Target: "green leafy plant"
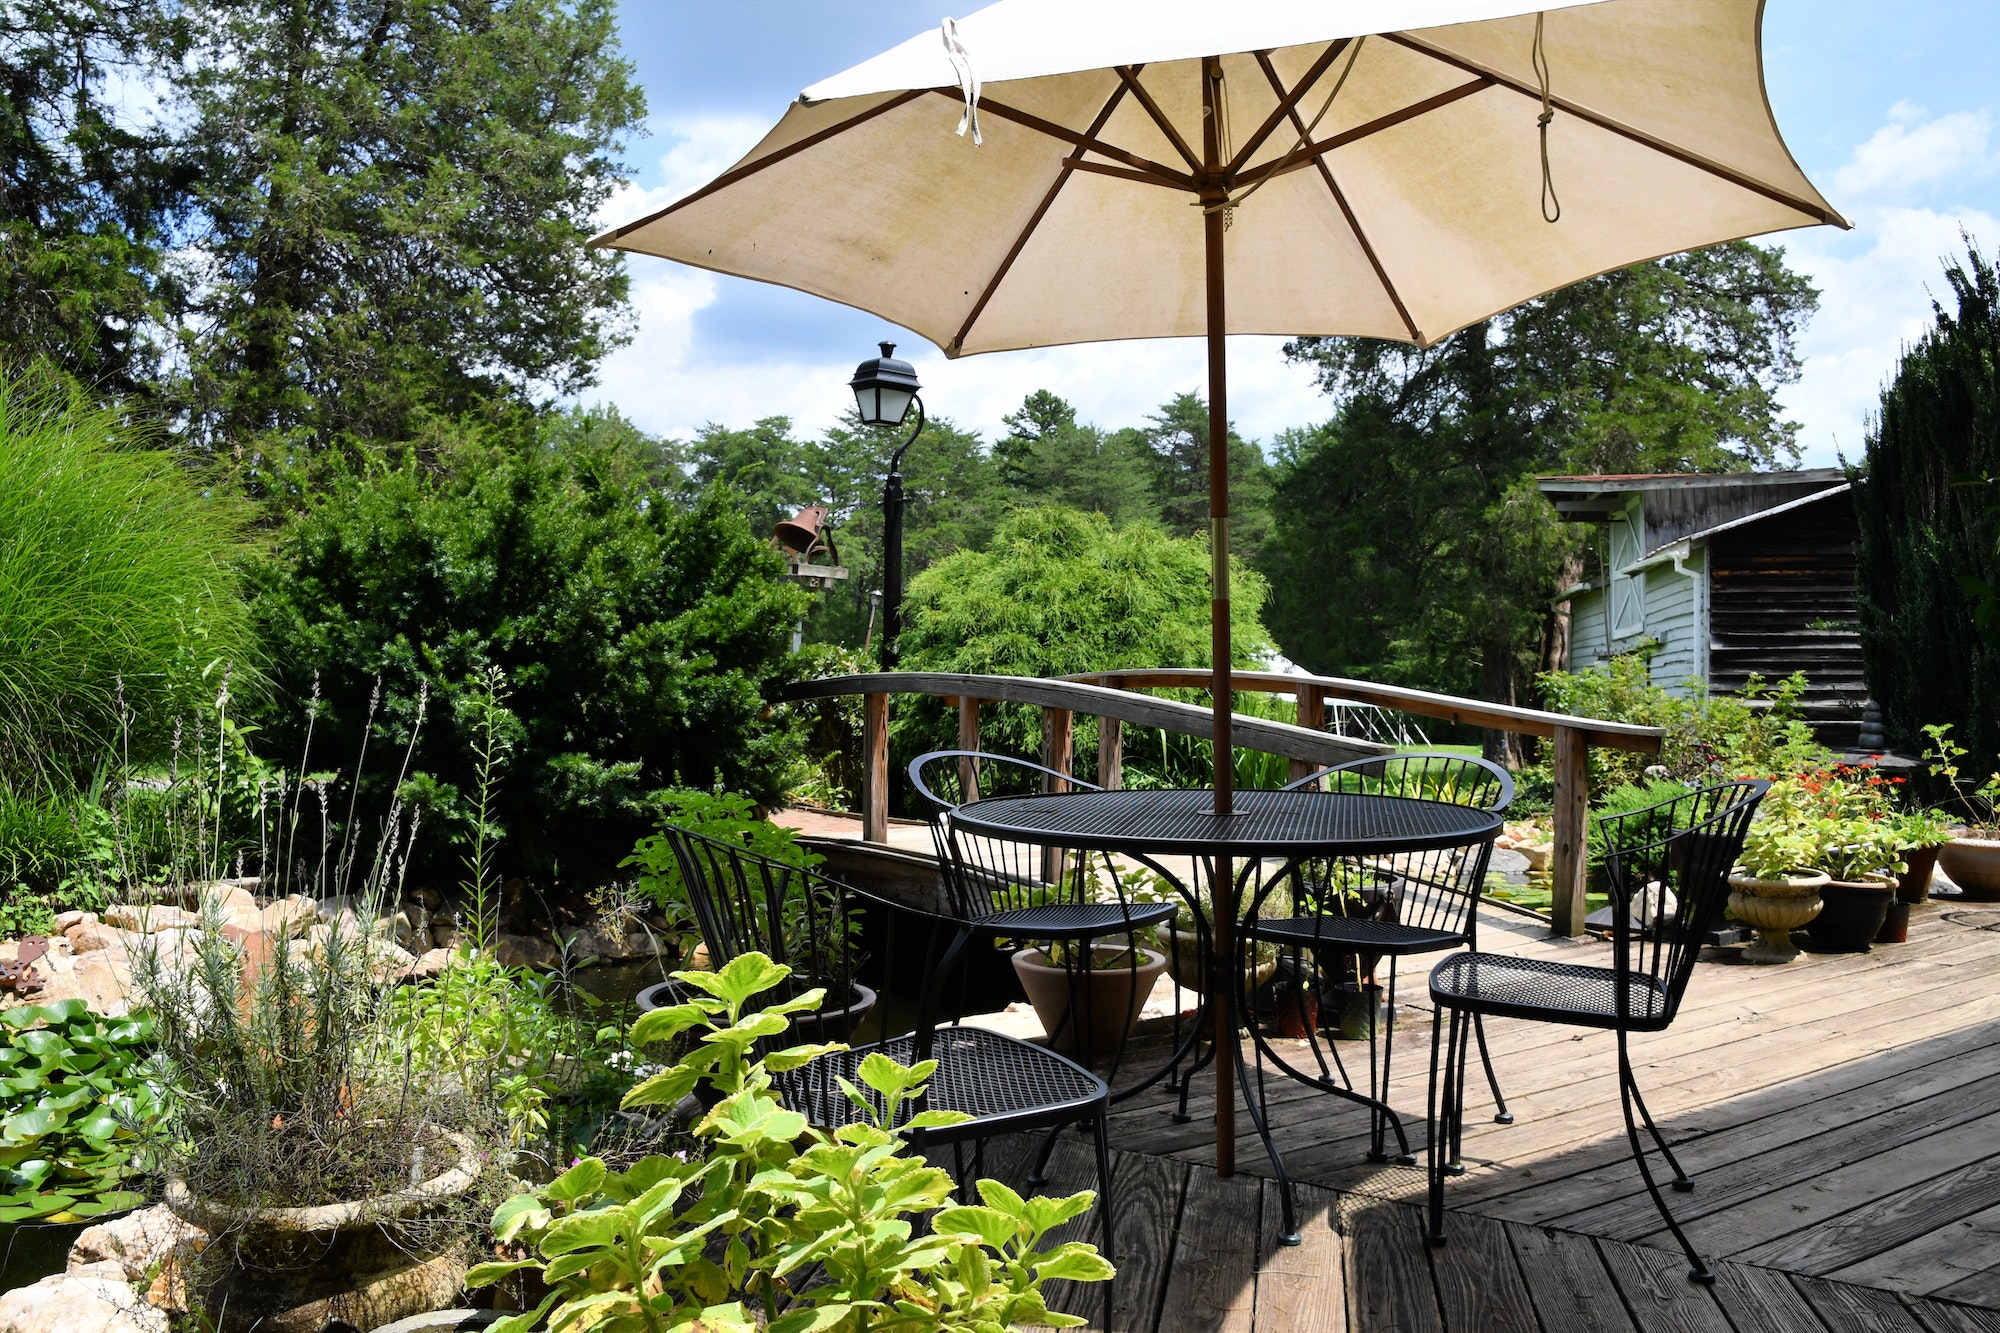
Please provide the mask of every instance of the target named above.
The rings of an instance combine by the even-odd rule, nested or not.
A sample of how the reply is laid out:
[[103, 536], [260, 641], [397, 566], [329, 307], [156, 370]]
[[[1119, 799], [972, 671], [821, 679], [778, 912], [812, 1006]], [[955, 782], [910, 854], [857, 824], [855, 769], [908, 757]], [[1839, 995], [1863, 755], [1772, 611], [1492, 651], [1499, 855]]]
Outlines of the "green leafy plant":
[[1090, 1208], [1094, 1195], [1026, 1199], [994, 1181], [980, 1181], [981, 1204], [954, 1204], [949, 1175], [907, 1152], [906, 1133], [960, 1122], [959, 1113], [906, 1109], [922, 1099], [936, 1062], [904, 1067], [876, 1051], [857, 1068], [865, 1088], [841, 1080], [863, 1119], [828, 1134], [782, 1104], [770, 1077], [842, 1047], [798, 1046], [757, 1054], [788, 1029], [788, 1014], [818, 1007], [821, 991], [754, 1011], [749, 1003], [790, 974], [763, 954], [749, 953], [713, 973], [675, 973], [693, 999], [640, 1017], [630, 1035], [635, 1048], [694, 1032], [700, 1040], [687, 1057], [632, 1089], [627, 1107], [672, 1106], [705, 1082], [723, 1096], [694, 1129], [704, 1151], [683, 1158], [647, 1157], [622, 1174], [586, 1157], [535, 1194], [514, 1196], [494, 1213], [495, 1237], [526, 1252], [520, 1259], [480, 1265], [467, 1278], [476, 1287], [534, 1270], [551, 1289], [538, 1308], [502, 1320], [496, 1333], [593, 1329], [609, 1333], [838, 1333], [1074, 1326], [1085, 1321], [1048, 1310], [1041, 1289], [1047, 1280], [1107, 1281], [1114, 1270], [1091, 1246], [1076, 1241], [1042, 1248], [1047, 1233]]
[[1847, 770], [1823, 770], [1773, 782], [1748, 833], [1739, 865], [1755, 879], [1777, 879], [1803, 871], [1820, 870], [1837, 880], [1852, 881], [1870, 875], [1904, 869], [1899, 854], [1903, 845], [1885, 788]]
[[1930, 742], [1924, 753], [1933, 775], [1944, 780], [1954, 798], [1966, 813], [1970, 832], [1974, 836], [1988, 838], [2000, 837], [2000, 771], [1993, 772], [1979, 787], [1968, 790], [1961, 781], [1959, 762], [1969, 753], [1953, 739], [1951, 723], [1926, 725], [1923, 729]]
[[[798, 841], [796, 832], [762, 817], [748, 796], [718, 788], [710, 792], [678, 788], [657, 793], [653, 800], [662, 822], [711, 838], [741, 846], [750, 853], [807, 870], [823, 864], [824, 858]], [[670, 929], [692, 940], [697, 927], [688, 891], [667, 836], [658, 833], [640, 839], [621, 866], [637, 870], [637, 887], [668, 919]], [[795, 924], [807, 910], [806, 902], [796, 899], [785, 903], [786, 925]], [[827, 940], [830, 947], [840, 942]]]
[[152, 1169], [147, 1136], [161, 1109], [161, 1094], [146, 1061], [154, 1029], [149, 1017], [105, 1019], [90, 1012], [82, 1000], [72, 999], [45, 1006], [18, 1007], [0, 1012], [8, 1039], [0, 1051], [0, 1224], [33, 1220], [70, 1221], [139, 1206], [145, 1196], [135, 1188]]
[[1936, 847], [1951, 840], [1957, 825], [1944, 811], [1934, 808], [1927, 808], [1899, 813], [1893, 817], [1899, 848], [1908, 849]]
[[[1683, 782], [1662, 778], [1619, 786], [1606, 793], [1591, 809], [1587, 832], [1587, 859], [1592, 865], [1602, 864], [1608, 851], [1608, 840], [1600, 821], [1633, 814], [1686, 795], [1690, 788]], [[1633, 829], [1633, 820], [1622, 820], [1619, 833], [1621, 842], [1646, 841], [1656, 834], [1663, 835], [1668, 831], [1662, 822], [1663, 816], [1649, 817], [1645, 829]]]

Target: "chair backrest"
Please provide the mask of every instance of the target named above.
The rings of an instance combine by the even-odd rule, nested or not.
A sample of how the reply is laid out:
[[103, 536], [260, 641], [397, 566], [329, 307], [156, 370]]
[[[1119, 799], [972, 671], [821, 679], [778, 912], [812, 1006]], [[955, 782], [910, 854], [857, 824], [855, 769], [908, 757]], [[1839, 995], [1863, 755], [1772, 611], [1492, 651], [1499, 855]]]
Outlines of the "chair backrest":
[[[813, 870], [754, 853], [739, 845], [668, 824], [662, 830], [679, 868], [712, 967], [719, 969], [744, 952], [762, 952], [793, 970], [778, 986], [776, 996], [787, 1001], [818, 986], [829, 992], [820, 1012], [826, 1016], [846, 1009], [853, 998], [858, 963], [855, 925], [847, 910], [847, 887]], [[795, 1015], [793, 1035], [785, 1041], [842, 1039], [822, 1032], [812, 1014]]]
[[[1605, 876], [1613, 907], [1614, 967], [1630, 981], [1645, 980], [1652, 999], [1647, 1013], [1623, 1015], [1659, 1027], [1673, 1021], [1702, 947], [1726, 906], [1729, 874], [1740, 855], [1751, 820], [1770, 784], [1758, 778], [1703, 787], [1650, 807], [1602, 819], [1598, 824], [1606, 845]], [[1621, 1010], [1633, 999], [1633, 985], [1617, 988]]]
[[1443, 752], [1420, 752], [1359, 759], [1318, 772], [1286, 784], [1284, 791], [1323, 785], [1329, 790], [1435, 800], [1503, 813], [1514, 798], [1514, 781], [1504, 768], [1479, 757]]
[[965, 832], [954, 819], [958, 809], [982, 799], [1064, 789], [1103, 790], [1096, 785], [1026, 760], [983, 752], [957, 750], [926, 753], [911, 762], [908, 773], [930, 828], [953, 913], [969, 922], [1003, 911], [1078, 899], [1089, 892], [1092, 882], [1090, 858], [1071, 849], [994, 838]]

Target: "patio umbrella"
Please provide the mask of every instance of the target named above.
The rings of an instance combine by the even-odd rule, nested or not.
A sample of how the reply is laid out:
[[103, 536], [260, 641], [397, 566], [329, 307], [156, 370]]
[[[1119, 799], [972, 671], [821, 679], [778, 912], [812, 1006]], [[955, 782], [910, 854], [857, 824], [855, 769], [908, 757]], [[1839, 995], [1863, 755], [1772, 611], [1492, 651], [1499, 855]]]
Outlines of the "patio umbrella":
[[1425, 345], [1533, 296], [1633, 262], [1753, 234], [1841, 220], [1790, 158], [1764, 95], [1760, 53], [1762, 0], [1608, 0], [1528, 6], [1504, 0], [1003, 0], [806, 89], [762, 141], [728, 172], [664, 209], [592, 240], [810, 292], [873, 312], [926, 336], [949, 356], [1108, 339], [1203, 336], [1208, 340], [1216, 810], [1231, 805], [1226, 335], [1232, 333], [1364, 335]]

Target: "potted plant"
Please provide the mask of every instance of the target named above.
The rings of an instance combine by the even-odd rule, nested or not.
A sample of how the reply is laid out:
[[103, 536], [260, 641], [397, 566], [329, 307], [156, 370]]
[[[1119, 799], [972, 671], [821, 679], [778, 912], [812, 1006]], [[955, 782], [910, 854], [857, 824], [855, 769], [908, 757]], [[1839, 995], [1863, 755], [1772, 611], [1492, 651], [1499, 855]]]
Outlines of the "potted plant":
[[1958, 763], [1968, 752], [1951, 738], [1949, 723], [1924, 727], [1933, 744], [1924, 752], [1934, 774], [1944, 778], [1967, 816], [1967, 829], [1939, 847], [1938, 863], [1969, 899], [2000, 900], [2000, 772], [1996, 772], [1970, 793], [1961, 784]]
[[1775, 782], [1747, 836], [1739, 863], [1730, 876], [1729, 912], [1757, 933], [1743, 953], [1745, 961], [1763, 966], [1790, 963], [1800, 952], [1791, 939], [1792, 931], [1810, 922], [1822, 910], [1820, 892], [1831, 876], [1810, 867], [1819, 857], [1820, 844], [1813, 833], [1802, 796], [1789, 782]]
[[[1162, 953], [1131, 943], [1094, 943], [1087, 951], [1074, 943], [1052, 942], [1043, 947], [1016, 950], [1011, 960], [1039, 1020], [1056, 1048], [1085, 1061], [1112, 1054], [1135, 1027], [1142, 1008], [1168, 962]], [[1073, 992], [1081, 994], [1082, 1019], [1073, 1021], [1070, 1010]]]
[[1906, 905], [1923, 903], [1929, 899], [1930, 885], [1940, 849], [1953, 839], [1954, 823], [1943, 811], [1932, 808], [1895, 815], [1898, 853], [1906, 868], [1898, 877], [1898, 899]]
[[1820, 889], [1824, 907], [1805, 927], [1816, 947], [1829, 952], [1866, 952], [1881, 931], [1897, 891], [1894, 873], [1904, 868], [1897, 856], [1898, 834], [1894, 820], [1851, 812], [1832, 816], [1824, 830], [1822, 850], [1816, 866], [1829, 874], [1829, 882]]

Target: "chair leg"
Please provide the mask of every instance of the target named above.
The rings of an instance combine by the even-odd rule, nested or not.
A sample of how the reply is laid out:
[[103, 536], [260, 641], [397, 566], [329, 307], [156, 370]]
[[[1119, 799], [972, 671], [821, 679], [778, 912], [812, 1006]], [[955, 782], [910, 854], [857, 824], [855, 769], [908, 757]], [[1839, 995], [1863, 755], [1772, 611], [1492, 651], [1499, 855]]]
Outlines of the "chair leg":
[[1038, 1151], [1032, 1168], [1025, 1181], [1031, 1187], [1040, 1188], [1048, 1183], [1047, 1165], [1063, 1127], [1058, 1125], [1048, 1130], [1044, 1136], [1042, 1146]]
[[1474, 1030], [1480, 1056], [1489, 1087], [1496, 1105], [1496, 1112], [1492, 1121], [1497, 1124], [1508, 1125], [1514, 1123], [1514, 1117], [1507, 1107], [1499, 1086], [1483, 1029], [1483, 1015], [1475, 1014], [1473, 1018]]
[[1400, 1149], [1393, 1160], [1400, 1165], [1414, 1165], [1415, 1161], [1400, 1120], [1389, 1115], [1385, 1108], [1392, 1069], [1397, 962], [1396, 956], [1389, 955], [1389, 982], [1386, 995], [1390, 1020], [1383, 1035], [1378, 1083], [1376, 1055], [1376, 1037], [1383, 1006], [1384, 990], [1378, 983], [1365, 988], [1369, 998], [1371, 1098], [1379, 1104], [1371, 1110], [1371, 1145], [1367, 1157], [1370, 1162], [1388, 1162], [1392, 1160], [1386, 1150], [1385, 1128], [1394, 1128]]
[[1688, 1275], [1691, 1281], [1707, 1285], [1714, 1284], [1715, 1276], [1693, 1246], [1672, 1214], [1648, 1164], [1638, 1130], [1639, 1122], [1633, 1112], [1633, 1103], [1638, 1094], [1630, 1066], [1625, 1032], [1618, 1032], [1621, 1105], [1634, 1158], [1652, 1201], [1691, 1264]]
[[[1100, 1251], [1106, 1261], [1116, 1266], [1113, 1208], [1112, 1178], [1107, 1132], [1108, 1110], [1102, 1107], [1095, 1121], [1095, 1148], [1099, 1187], [1097, 1204], [1100, 1227]], [[1110, 1333], [1115, 1306], [1115, 1278], [1105, 1283], [1103, 1330]]]
[[1451, 1012], [1447, 1036], [1445, 1005], [1434, 1009], [1428, 1103], [1427, 1182], [1428, 1201], [1426, 1239], [1433, 1246], [1443, 1246], [1444, 1179], [1446, 1172], [1446, 1145], [1451, 1133], [1451, 1073], [1455, 1068], [1461, 1018], [1457, 1010]]
[[1632, 1098], [1638, 1109], [1642, 1121], [1674, 1174], [1672, 1186], [1676, 1192], [1689, 1193], [1695, 1189], [1695, 1182], [1682, 1167], [1668, 1145], [1663, 1134], [1653, 1120], [1640, 1092], [1635, 1080], [1629, 1080]]

